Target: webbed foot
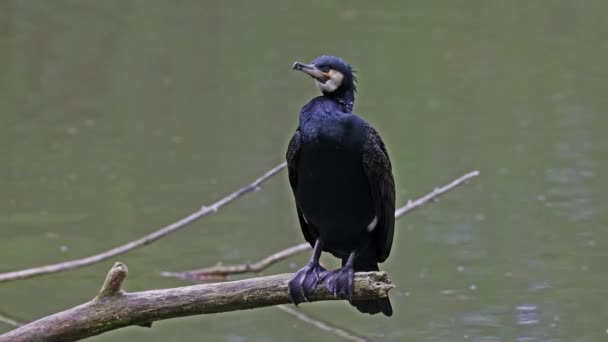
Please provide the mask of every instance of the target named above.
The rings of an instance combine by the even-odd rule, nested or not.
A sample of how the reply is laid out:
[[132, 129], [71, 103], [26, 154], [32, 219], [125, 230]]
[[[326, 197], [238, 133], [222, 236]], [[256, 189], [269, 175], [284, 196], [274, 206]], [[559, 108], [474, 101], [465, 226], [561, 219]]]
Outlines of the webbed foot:
[[331, 292], [335, 297], [339, 298], [346, 299], [350, 302], [352, 298], [354, 282], [354, 271], [352, 265], [346, 265], [342, 268], [337, 270], [326, 272], [322, 280], [323, 283], [329, 292]]
[[317, 263], [311, 262], [298, 271], [288, 283], [288, 292], [291, 299], [294, 304], [297, 305], [302, 302], [309, 301], [308, 298], [310, 298], [317, 286], [324, 277], [327, 272], [328, 271]]

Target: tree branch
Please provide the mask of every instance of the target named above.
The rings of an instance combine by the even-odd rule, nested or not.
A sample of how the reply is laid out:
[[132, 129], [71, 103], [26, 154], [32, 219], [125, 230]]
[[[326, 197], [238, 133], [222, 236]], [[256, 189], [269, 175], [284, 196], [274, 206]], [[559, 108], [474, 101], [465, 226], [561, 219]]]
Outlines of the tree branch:
[[350, 341], [363, 342], [367, 342], [367, 339], [343, 328], [337, 326], [329, 322], [315, 318], [292, 306], [286, 305], [278, 305], [277, 308], [288, 314], [292, 315], [298, 319], [315, 327], [326, 332], [339, 336], [345, 339]]
[[161, 272], [161, 276], [178, 278], [184, 280], [195, 282], [227, 281], [229, 275], [243, 274], [248, 273], [258, 273], [278, 262], [305, 251], [309, 251], [312, 247], [307, 243], [302, 243], [287, 248], [272, 254], [254, 263], [249, 263], [233, 265], [224, 265], [218, 264], [213, 266], [200, 269], [180, 272]]
[[471, 179], [477, 176], [481, 173], [477, 170], [474, 170], [460, 177], [441, 187], [436, 188], [432, 191], [425, 195], [412, 201], [413, 200], [408, 201], [406, 205], [399, 208], [395, 211], [395, 217], [398, 218], [404, 215], [425, 204], [431, 200], [435, 200], [442, 195], [455, 188], [460, 185], [465, 184]]
[[13, 318], [3, 314], [0, 314], [0, 322], [14, 327], [18, 327], [23, 325], [24, 323], [21, 322]]
[[287, 166], [285, 162], [269, 170], [259, 178], [247, 186], [243, 187], [221, 199], [209, 206], [203, 206], [197, 211], [173, 223], [159, 229], [147, 235], [119, 246], [113, 248], [104, 252], [86, 257], [53, 264], [16, 271], [0, 273], [0, 283], [10, 281], [27, 278], [69, 270], [97, 263], [151, 243], [176, 231], [190, 224], [203, 217], [216, 212], [222, 207], [240, 197], [258, 189], [261, 184], [278, 173]]
[[[141, 292], [127, 293], [120, 290], [120, 285], [128, 273], [125, 265], [117, 262], [110, 271], [98, 296], [86, 303], [27, 324], [0, 336], [0, 342], [43, 341], [74, 341], [126, 326], [135, 325], [149, 326], [154, 321], [200, 314], [206, 314], [248, 309], [290, 303], [287, 285], [293, 274], [282, 274], [231, 282], [197, 285]], [[369, 299], [386, 297], [393, 285], [385, 272], [361, 272], [355, 274], [353, 299]], [[332, 300], [337, 299], [320, 285], [311, 297], [311, 301]]]
[[[287, 248], [272, 254], [254, 263], [250, 263], [231, 265], [224, 265], [218, 264], [214, 266], [198, 269], [179, 272], [162, 272], [161, 276], [172, 277], [195, 282], [208, 281], [226, 281], [230, 275], [249, 273], [258, 273], [273, 265], [278, 262], [303, 252], [312, 249], [309, 243], [301, 243]], [[395, 210], [395, 218], [398, 219], [432, 200], [436, 200], [440, 196], [475, 177], [479, 175], [479, 171], [474, 170], [460, 177], [441, 187], [436, 188], [425, 195], [414, 200], [409, 200], [406, 205]]]

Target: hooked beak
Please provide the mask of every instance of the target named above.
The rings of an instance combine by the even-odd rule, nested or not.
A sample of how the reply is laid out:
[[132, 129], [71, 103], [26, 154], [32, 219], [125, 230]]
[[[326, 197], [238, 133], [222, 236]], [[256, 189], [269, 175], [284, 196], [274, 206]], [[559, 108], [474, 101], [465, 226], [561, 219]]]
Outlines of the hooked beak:
[[330, 77], [329, 73], [322, 72], [322, 71], [317, 68], [314, 64], [304, 64], [299, 62], [295, 62], [293, 65], [293, 70], [301, 71], [309, 75], [314, 78], [323, 83], [329, 79]]

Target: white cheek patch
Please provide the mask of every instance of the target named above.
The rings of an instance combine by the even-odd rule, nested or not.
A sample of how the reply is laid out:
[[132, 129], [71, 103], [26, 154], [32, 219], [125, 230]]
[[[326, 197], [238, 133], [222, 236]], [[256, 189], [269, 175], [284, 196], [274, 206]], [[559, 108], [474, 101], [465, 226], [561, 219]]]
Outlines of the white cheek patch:
[[367, 227], [367, 231], [370, 232], [372, 232], [375, 228], [377, 226], [378, 220], [377, 216], [374, 217], [374, 218]]
[[329, 93], [334, 91], [338, 88], [339, 88], [342, 83], [344, 76], [343, 74], [338, 71], [331, 69], [329, 73], [330, 78], [324, 83], [322, 83], [317, 80], [315, 82], [317, 86], [322, 92]]

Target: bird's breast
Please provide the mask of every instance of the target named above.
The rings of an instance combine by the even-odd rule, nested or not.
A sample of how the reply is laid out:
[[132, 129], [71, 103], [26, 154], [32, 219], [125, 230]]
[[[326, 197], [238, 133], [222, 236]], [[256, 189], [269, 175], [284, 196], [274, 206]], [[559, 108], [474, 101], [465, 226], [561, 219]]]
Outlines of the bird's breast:
[[303, 136], [298, 165], [298, 182], [296, 194], [296, 200], [305, 217], [317, 227], [328, 243], [357, 236], [363, 233], [375, 215], [371, 197], [371, 192], [368, 180], [362, 165], [362, 152], [360, 144], [348, 136], [348, 127], [337, 125], [326, 125], [315, 130], [307, 138]]
[[356, 123], [352, 114], [337, 113], [336, 114], [316, 115], [311, 117], [301, 124], [300, 128], [303, 142], [308, 145], [321, 146], [325, 148], [348, 148], [355, 149], [361, 147], [356, 135], [357, 131]]

